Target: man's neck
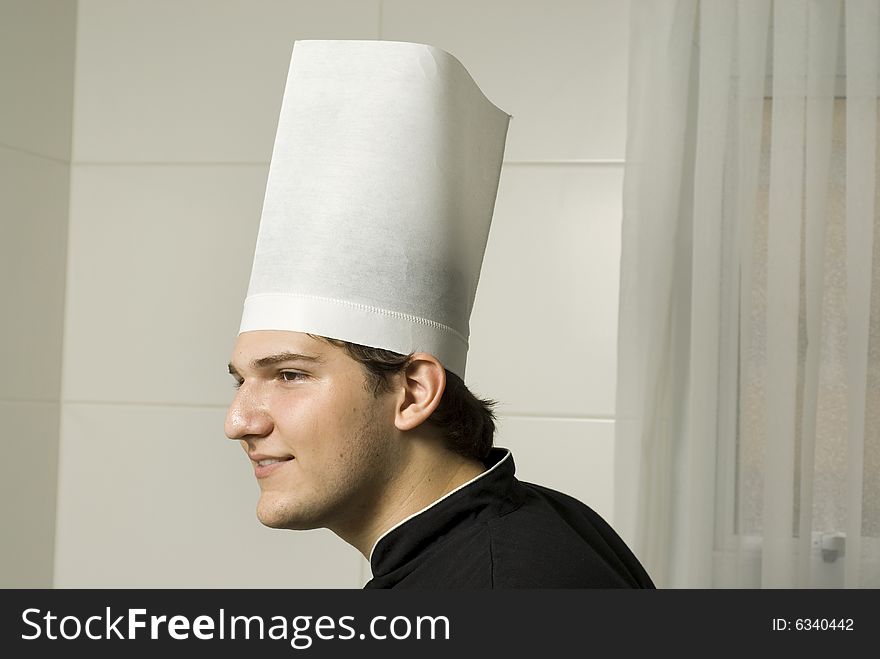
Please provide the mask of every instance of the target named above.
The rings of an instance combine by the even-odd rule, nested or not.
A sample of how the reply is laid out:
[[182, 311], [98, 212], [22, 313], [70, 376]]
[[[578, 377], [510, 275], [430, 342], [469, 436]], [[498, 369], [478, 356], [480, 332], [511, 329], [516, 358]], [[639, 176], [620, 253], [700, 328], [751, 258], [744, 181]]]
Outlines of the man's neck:
[[344, 540], [356, 548], [369, 560], [371, 552], [379, 538], [401, 522], [428, 507], [449, 493], [473, 479], [485, 471], [485, 466], [479, 462], [437, 447], [435, 443], [417, 443], [408, 454], [406, 465], [394, 482], [389, 484], [374, 514], [366, 525], [361, 518], [358, 527], [343, 529], [331, 529]]

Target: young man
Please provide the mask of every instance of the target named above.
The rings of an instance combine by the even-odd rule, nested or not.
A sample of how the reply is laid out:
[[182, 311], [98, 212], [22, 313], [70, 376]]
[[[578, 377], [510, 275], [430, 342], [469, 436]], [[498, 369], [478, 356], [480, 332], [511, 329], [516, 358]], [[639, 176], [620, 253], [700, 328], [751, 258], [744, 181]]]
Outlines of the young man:
[[251, 279], [240, 331], [228, 369], [240, 386], [226, 418], [226, 435], [241, 442], [251, 461], [261, 489], [257, 517], [269, 527], [293, 529], [329, 528], [369, 559], [374, 577], [366, 587], [461, 588], [652, 587], [649, 576], [613, 530], [592, 509], [560, 493], [516, 480], [510, 451], [493, 447], [494, 423], [490, 402], [478, 399], [464, 386], [468, 324], [494, 204], [509, 117], [488, 101], [459, 62], [447, 53], [428, 46], [395, 42], [306, 41], [295, 44], [272, 160]]

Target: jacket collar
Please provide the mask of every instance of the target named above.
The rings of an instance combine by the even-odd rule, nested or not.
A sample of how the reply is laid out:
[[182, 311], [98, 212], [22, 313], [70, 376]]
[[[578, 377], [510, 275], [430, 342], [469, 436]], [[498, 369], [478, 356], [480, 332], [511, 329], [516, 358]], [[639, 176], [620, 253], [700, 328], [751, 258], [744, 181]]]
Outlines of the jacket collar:
[[484, 463], [486, 470], [480, 474], [421, 510], [406, 518], [381, 535], [374, 545], [370, 555], [371, 570], [374, 578], [383, 577], [395, 570], [403, 568], [423, 554], [439, 544], [459, 527], [475, 521], [488, 520], [516, 507], [517, 503], [514, 499], [515, 467], [511, 451], [501, 448], [492, 448]]

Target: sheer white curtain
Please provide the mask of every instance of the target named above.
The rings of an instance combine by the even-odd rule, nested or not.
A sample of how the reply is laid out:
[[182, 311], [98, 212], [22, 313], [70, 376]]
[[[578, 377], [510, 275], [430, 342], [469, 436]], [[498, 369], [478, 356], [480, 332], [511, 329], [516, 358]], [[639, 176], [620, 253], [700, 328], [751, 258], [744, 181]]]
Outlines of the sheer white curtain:
[[615, 523], [661, 587], [880, 587], [880, 246], [877, 117], [880, 0], [632, 0], [628, 134], [624, 194], [618, 357]]

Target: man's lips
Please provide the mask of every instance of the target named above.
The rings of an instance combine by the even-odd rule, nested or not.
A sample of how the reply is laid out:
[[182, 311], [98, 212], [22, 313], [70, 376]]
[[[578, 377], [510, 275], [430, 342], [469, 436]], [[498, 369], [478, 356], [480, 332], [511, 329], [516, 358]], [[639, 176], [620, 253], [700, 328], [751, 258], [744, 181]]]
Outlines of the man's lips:
[[292, 455], [272, 455], [256, 453], [250, 453], [249, 456], [254, 467], [255, 476], [259, 479], [266, 477], [282, 467], [287, 463], [295, 459]]
[[270, 460], [277, 461], [284, 461], [293, 459], [293, 456], [288, 454], [266, 454], [254, 452], [249, 452], [248, 455], [252, 462], [256, 463], [263, 462]]

